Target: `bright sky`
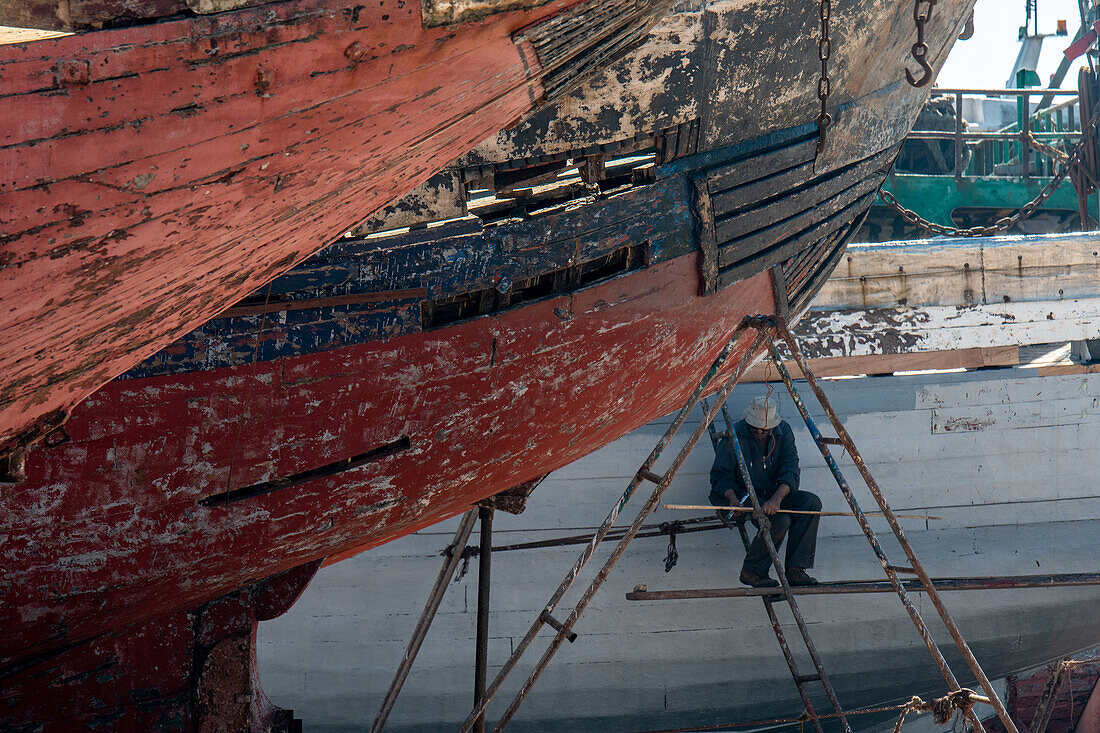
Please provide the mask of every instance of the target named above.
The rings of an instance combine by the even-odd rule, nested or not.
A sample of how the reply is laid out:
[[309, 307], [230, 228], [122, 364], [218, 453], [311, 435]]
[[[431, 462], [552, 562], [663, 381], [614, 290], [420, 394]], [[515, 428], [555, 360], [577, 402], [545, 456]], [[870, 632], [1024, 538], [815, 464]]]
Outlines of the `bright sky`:
[[[957, 41], [937, 79], [937, 84], [942, 87], [1004, 88], [1019, 50], [1018, 28], [1024, 24], [1026, 16], [1025, 0], [977, 0], [975, 8], [975, 34], [968, 41]], [[1066, 19], [1071, 37], [1050, 37], [1045, 40], [1040, 58], [1038, 73], [1045, 87], [1062, 57], [1062, 52], [1069, 44], [1080, 23], [1076, 0], [1038, 0], [1039, 33], [1054, 33], [1057, 19]], [[1062, 86], [1076, 88], [1076, 64]]]

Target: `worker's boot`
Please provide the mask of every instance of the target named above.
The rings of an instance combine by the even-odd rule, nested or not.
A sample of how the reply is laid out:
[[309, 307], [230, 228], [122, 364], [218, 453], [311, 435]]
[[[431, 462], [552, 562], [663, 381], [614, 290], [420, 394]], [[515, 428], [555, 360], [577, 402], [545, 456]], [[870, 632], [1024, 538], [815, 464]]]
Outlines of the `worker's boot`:
[[801, 568], [786, 568], [786, 577], [790, 586], [810, 586], [819, 585], [819, 581], [806, 573], [805, 569]]
[[765, 574], [761, 575], [747, 568], [743, 567], [740, 573], [740, 582], [746, 585], [756, 588], [767, 588], [780, 586], [778, 581], [772, 579]]

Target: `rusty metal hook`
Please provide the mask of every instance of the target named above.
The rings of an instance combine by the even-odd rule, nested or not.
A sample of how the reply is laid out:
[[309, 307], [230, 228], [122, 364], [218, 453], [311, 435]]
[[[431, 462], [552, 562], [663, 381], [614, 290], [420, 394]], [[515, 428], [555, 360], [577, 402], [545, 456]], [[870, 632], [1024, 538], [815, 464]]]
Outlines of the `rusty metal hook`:
[[927, 60], [927, 44], [919, 43], [913, 46], [911, 53], [923, 71], [923, 75], [920, 79], [915, 78], [910, 70], [906, 67], [905, 72], [908, 83], [915, 87], [923, 87], [927, 85], [931, 82], [934, 72], [932, 67]]
[[[906, 71], [907, 82], [915, 87], [924, 87], [931, 82], [934, 72], [927, 59], [929, 48], [925, 40], [925, 25], [931, 18], [935, 6], [939, 0], [914, 0], [913, 16], [917, 34], [917, 41], [911, 48], [911, 55], [924, 71], [921, 79], [916, 79], [907, 67]], [[927, 5], [927, 10], [922, 12], [922, 5]]]

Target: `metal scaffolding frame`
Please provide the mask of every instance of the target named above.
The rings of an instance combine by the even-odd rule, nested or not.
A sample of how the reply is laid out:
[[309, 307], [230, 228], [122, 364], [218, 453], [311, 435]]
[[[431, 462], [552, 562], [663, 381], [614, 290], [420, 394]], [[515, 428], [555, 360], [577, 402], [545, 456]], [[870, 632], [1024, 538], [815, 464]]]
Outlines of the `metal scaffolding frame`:
[[[894, 514], [854, 444], [811, 372], [783, 318], [759, 315], [744, 319], [627, 487], [591, 540], [460, 728], [463, 733], [470, 731], [544, 625], [554, 628], [555, 636], [516, 694], [493, 730], [500, 731], [508, 724], [561, 645], [575, 636], [572, 628], [653, 509], [704, 432], [713, 430], [712, 423], [731, 392], [764, 346], [774, 364], [890, 582], [954, 695], [963, 690], [909, 596], [908, 584], [899, 577], [900, 572], [917, 577], [921, 591], [928, 595], [962, 656], [988, 697], [974, 699], [991, 704], [1009, 733], [1019, 732], [943, 603], [936, 586], [919, 561]], [[850, 729], [807, 632], [769, 533], [765, 531], [766, 545], [779, 571], [782, 593], [763, 598], [794, 679], [817, 729], [822, 730], [802, 683], [817, 680], [824, 685], [831, 702], [846, 729]], [[657, 486], [566, 620], [560, 622], [551, 615], [617, 519], [623, 507], [644, 479]], [[907, 558], [909, 566], [891, 564], [828, 447], [835, 444], [847, 451], [874, 497]], [[653, 474], [653, 466], [696, 405], [702, 402], [716, 376], [723, 371], [731, 355], [742, 353], [736, 369], [714, 394], [714, 405], [703, 404], [704, 417], [664, 474]], [[816, 675], [799, 674], [771, 606], [777, 599], [789, 603], [815, 667]], [[784, 342], [836, 431], [837, 438], [823, 438], [801, 398], [776, 346], [776, 338]], [[767, 518], [751, 485], [740, 449], [734, 439], [739, 468], [747, 484], [757, 520], [766, 530]], [[978, 717], [969, 705], [961, 708], [976, 731], [983, 728]], [[746, 351], [737, 348], [751, 329], [757, 334]]]
[[[651, 452], [559, 586], [487, 689], [481, 701], [471, 712], [461, 726], [462, 733], [469, 731], [517, 663], [544, 625], [551, 626], [556, 632], [547, 649], [525, 681], [493, 730], [503, 730], [560, 646], [571, 636], [574, 625], [640, 528], [645, 519], [657, 505], [674, 477], [734, 387], [748, 370], [757, 355], [774, 331], [773, 324], [754, 324], [747, 318], [735, 330], [684, 406], [679, 410], [668, 429]], [[552, 615], [559, 602], [573, 584], [599, 544], [612, 528], [622, 509], [643, 480], [657, 484], [631, 525], [564, 622], [557, 621]], [[715, 393], [716, 404], [711, 407], [663, 475], [652, 473], [654, 465], [687, 418], [735, 354], [741, 354], [736, 369]], [[758, 332], [747, 349], [742, 344], [747, 331], [753, 328]]]
[[[784, 321], [772, 319], [776, 331], [784, 343], [836, 432], [837, 438], [828, 440], [822, 436], [794, 384], [774, 341], [768, 341], [768, 352], [797, 408], [888, 578], [953, 694], [962, 689], [960, 685], [912, 600], [900, 574], [914, 575], [939, 614], [942, 622], [1008, 733], [1018, 733], [1016, 726], [948, 611], [934, 583], [918, 559], [899, 522], [849, 434], [835, 412], [801, 353], [794, 337]], [[908, 560], [910, 566], [899, 566], [891, 563], [829, 449], [829, 444], [841, 446], [847, 452], [874, 498]], [[982, 722], [970, 706], [964, 712], [975, 730], [983, 730]]]
[[[782, 317], [756, 316], [743, 319], [611, 510], [492, 682], [485, 687], [485, 659], [482, 627], [487, 625], [491, 514], [482, 513], [482, 577], [479, 581], [479, 637], [474, 707], [461, 726], [462, 733], [483, 727], [486, 707], [545, 625], [556, 633], [493, 729], [500, 732], [514, 715], [562, 644], [576, 639], [575, 624], [660, 499], [705, 431], [717, 448], [718, 434], [712, 423], [721, 410], [730, 436], [733, 427], [725, 403], [731, 392], [759, 355], [766, 350], [889, 580], [832, 583], [794, 588], [789, 585], [768, 528], [768, 519], [751, 482], [741, 447], [735, 438], [730, 439], [753, 510], [781, 584], [779, 589], [725, 589], [649, 592], [642, 586], [626, 596], [630, 600], [649, 600], [760, 595], [808, 715], [818, 733], [822, 731], [819, 719], [838, 718], [849, 733], [848, 722], [816, 651], [794, 596], [812, 593], [896, 592], [948, 685], [951, 695], [976, 731], [983, 727], [972, 708], [974, 701], [992, 705], [1008, 733], [1019, 732], [939, 596], [939, 590], [1095, 584], [1096, 578], [1024, 577], [998, 584], [996, 579], [931, 579], [923, 568], [888, 503], [810, 369]], [[462, 520], [446, 563], [372, 730], [381, 730], [461, 554], [477, 517], [473, 509]], [[864, 480], [910, 564], [906, 567], [891, 563], [830, 452], [830, 444], [846, 450]], [[962, 688], [909, 596], [911, 590], [928, 595], [953, 641], [987, 696], [976, 695]], [[552, 615], [602, 541], [610, 534], [617, 535], [618, 544], [563, 622]], [[777, 340], [785, 344], [836, 432], [837, 438], [822, 437], [777, 349]], [[787, 602], [817, 672], [803, 676], [798, 669], [772, 605]], [[698, 403], [703, 407], [703, 418], [663, 474], [653, 473], [653, 467]], [[644, 480], [656, 486], [626, 531], [612, 528], [623, 508]], [[835, 712], [818, 716], [804, 686], [811, 681], [821, 682]], [[749, 541], [743, 522], [735, 524], [746, 547]], [[720, 374], [730, 374], [716, 391], [711, 388]], [[709, 405], [703, 395], [713, 391], [714, 403]], [[728, 367], [735, 356], [737, 363], [731, 374]], [[915, 576], [915, 580], [902, 580], [900, 574]]]
[[[720, 435], [729, 439], [734, 449], [738, 470], [752, 505], [752, 515], [759, 528], [759, 536], [763, 538], [780, 584], [779, 592], [773, 589], [768, 589], [760, 595], [772, 628], [806, 712], [817, 733], [825, 733], [806, 686], [807, 682], [819, 682], [825, 691], [836, 717], [846, 733], [851, 733], [851, 727], [821, 661], [786, 575], [770, 532], [770, 523], [753, 485], [741, 447], [736, 438], [727, 406], [723, 401], [720, 409], [727, 429]], [[816, 672], [808, 675], [800, 672], [774, 608], [776, 603], [787, 603]], [[740, 515], [733, 522], [739, 532], [744, 548], [748, 551], [750, 543], [745, 527], [746, 515]], [[711, 421], [707, 426], [716, 454], [720, 437]]]

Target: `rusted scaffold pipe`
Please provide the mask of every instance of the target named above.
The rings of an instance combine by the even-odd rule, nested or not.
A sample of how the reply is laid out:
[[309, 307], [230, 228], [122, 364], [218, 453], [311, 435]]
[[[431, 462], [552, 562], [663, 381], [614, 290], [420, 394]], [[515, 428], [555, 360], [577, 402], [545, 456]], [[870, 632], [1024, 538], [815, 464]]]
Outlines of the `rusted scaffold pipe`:
[[[997, 715], [1009, 733], [1018, 733], [1016, 726], [945, 606], [931, 579], [919, 561], [901, 526], [860, 454], [853, 440], [836, 414], [802, 355], [793, 336], [783, 321], [775, 319], [775, 330], [786, 344], [794, 360], [833, 426], [840, 442], [855, 464], [908, 559], [912, 573], [918, 578], [971, 671], [990, 700]], [[791, 396], [873, 549], [875, 554], [952, 691], [962, 689], [897, 575], [898, 569], [891, 565], [865, 515], [825, 444], [821, 440], [821, 435], [800, 396], [773, 342], [767, 344], [769, 352]], [[966, 715], [976, 730], [983, 730], [983, 725], [971, 708]]]
[[462, 558], [464, 550], [478, 516], [477, 508], [468, 511], [464, 514], [449, 549], [449, 553], [430, 593], [423, 612], [418, 621], [395, 676], [390, 685], [371, 727], [372, 733], [381, 733], [383, 728], [434, 618], [450, 581]]
[[[776, 572], [783, 596], [787, 602], [818, 677], [845, 732], [851, 733], [851, 727], [829, 680], [810, 636], [800, 609], [794, 599], [786, 573], [771, 534], [771, 521], [764, 511], [752, 481], [740, 442], [734, 432], [730, 439], [741, 479], [752, 505], [754, 518], [759, 528], [759, 536], [763, 539]], [[818, 733], [823, 730], [811, 700], [800, 679], [794, 658], [787, 644], [772, 606], [768, 602], [767, 611], [786, 661], [801, 697], [806, 711]]]
[[[1066, 573], [1068, 574], [932, 578], [932, 584], [939, 591], [972, 591], [1026, 589], [1043, 589], [1059, 587], [1079, 587], [1100, 585], [1100, 573]], [[702, 599], [767, 596], [776, 594], [775, 588], [756, 588], [746, 587], [663, 590], [654, 591], [638, 586], [635, 590], [626, 594], [626, 599], [633, 601], [646, 601]], [[884, 581], [836, 581], [821, 583], [817, 585], [792, 587], [793, 595], [825, 595], [882, 593], [897, 592], [892, 583]], [[924, 592], [924, 586], [917, 580], [903, 581], [905, 589], [915, 592]]]
[[[479, 554], [475, 660], [474, 705], [478, 705], [484, 697], [487, 675], [487, 658], [491, 576], [492, 532], [493, 509], [486, 507], [480, 507], [479, 514], [480, 550]], [[484, 733], [485, 725], [484, 714], [475, 721], [474, 729], [475, 733]]]

